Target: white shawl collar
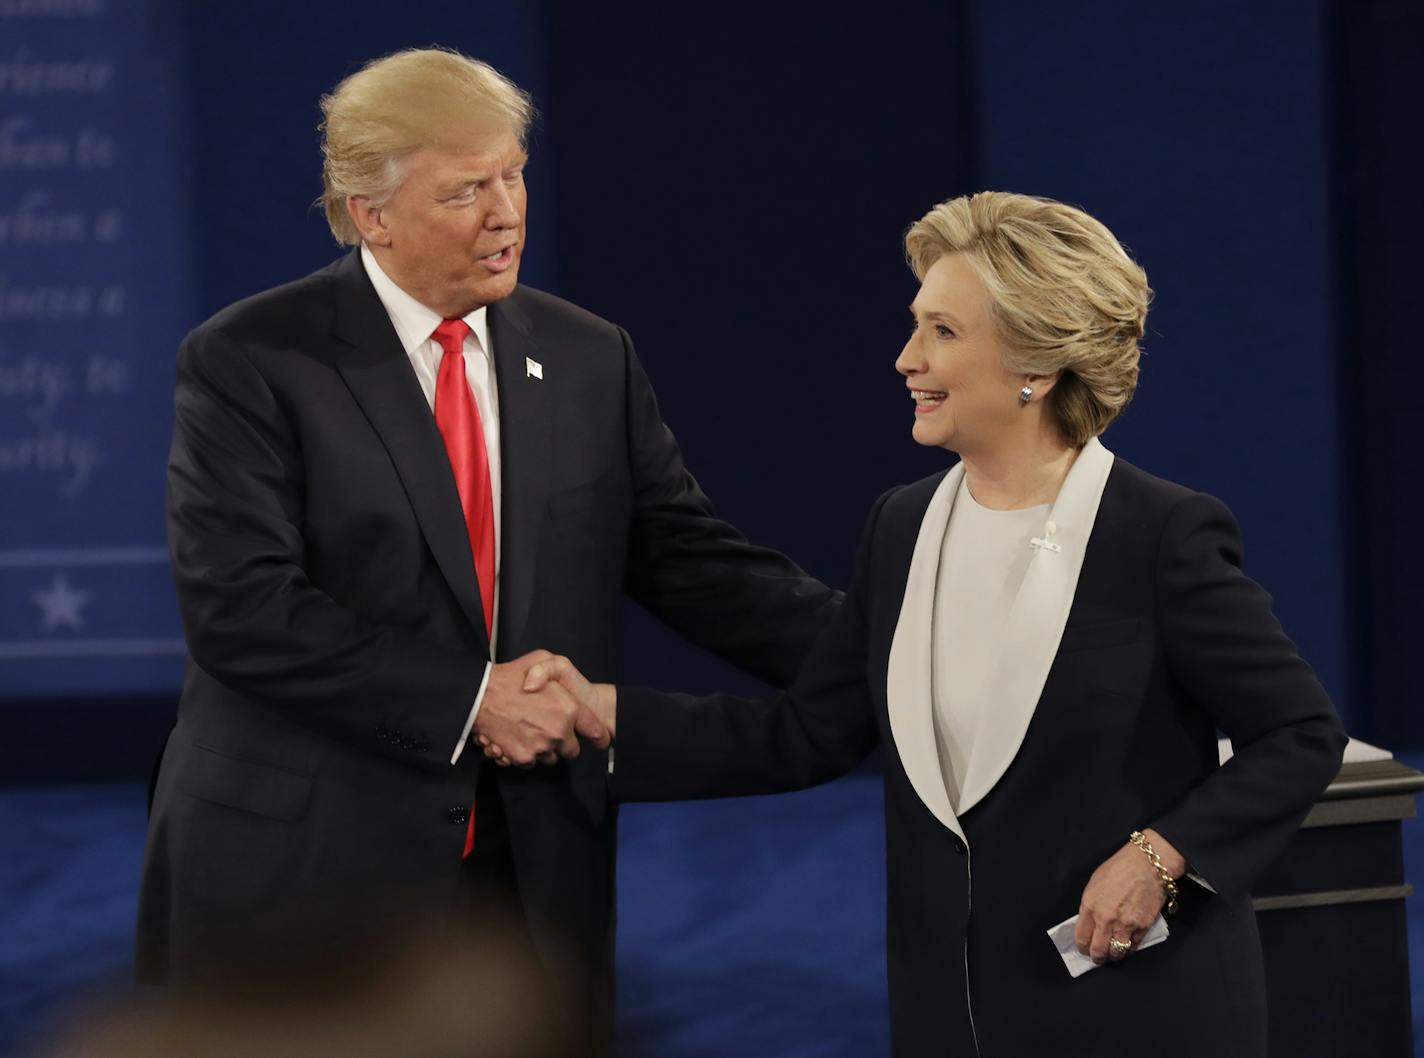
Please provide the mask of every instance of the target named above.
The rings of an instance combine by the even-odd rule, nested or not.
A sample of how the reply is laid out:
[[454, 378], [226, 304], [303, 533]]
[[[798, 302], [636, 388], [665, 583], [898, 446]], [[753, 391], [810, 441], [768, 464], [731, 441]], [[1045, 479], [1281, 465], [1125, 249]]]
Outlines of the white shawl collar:
[[[982, 800], [1001, 778], [1021, 746], [1056, 653], [1071, 608], [1087, 544], [1114, 458], [1095, 438], [1085, 446], [1069, 472], [1049, 514], [1007, 621], [998, 658], [987, 691], [993, 709], [980, 726], [973, 753], [961, 782], [960, 815]], [[933, 495], [921, 523], [888, 662], [887, 699], [890, 728], [901, 763], [919, 797], [942, 824], [964, 839], [964, 832], [945, 787], [934, 731], [932, 689], [933, 611], [943, 540], [964, 471], [962, 462], [950, 469]]]

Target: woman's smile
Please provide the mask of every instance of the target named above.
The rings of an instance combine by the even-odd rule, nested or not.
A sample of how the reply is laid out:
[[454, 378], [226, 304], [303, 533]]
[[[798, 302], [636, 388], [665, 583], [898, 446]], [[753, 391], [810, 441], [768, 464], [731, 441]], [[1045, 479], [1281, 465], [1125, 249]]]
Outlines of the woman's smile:
[[939, 408], [947, 399], [948, 393], [944, 391], [917, 389], [911, 389], [910, 393], [915, 402], [915, 411], [917, 415], [927, 414]]

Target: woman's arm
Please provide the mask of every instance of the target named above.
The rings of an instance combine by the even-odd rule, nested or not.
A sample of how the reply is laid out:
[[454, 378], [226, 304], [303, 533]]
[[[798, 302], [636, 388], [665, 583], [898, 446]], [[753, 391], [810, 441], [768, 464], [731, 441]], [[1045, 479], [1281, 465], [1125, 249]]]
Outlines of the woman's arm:
[[[791, 689], [761, 700], [724, 695], [692, 696], [635, 687], [588, 684], [565, 658], [539, 666], [598, 711], [616, 729], [615, 762], [610, 788], [615, 799], [626, 801], [670, 800], [780, 792], [812, 786], [843, 774], [865, 758], [879, 739], [865, 679], [868, 639], [867, 586], [874, 527], [889, 492], [873, 507], [857, 554], [851, 586], [839, 614], [817, 640]], [[530, 672], [536, 683], [544, 673]]]
[[1171, 674], [1233, 743], [1233, 757], [1151, 824], [1218, 893], [1243, 896], [1259, 873], [1283, 850], [1324, 788], [1337, 775], [1346, 739], [1329, 696], [1273, 615], [1268, 594], [1241, 571], [1241, 533], [1231, 513], [1217, 499], [1199, 494], [1181, 502], [1169, 516], [1159, 548], [1157, 617]]
[[[1227, 508], [1210, 496], [1194, 495], [1170, 512], [1159, 546], [1156, 612], [1171, 675], [1233, 741], [1237, 755], [1184, 796], [1169, 812], [1143, 829], [1147, 842], [1173, 880], [1192, 870], [1218, 892], [1239, 898], [1259, 873], [1283, 849], [1318, 796], [1338, 770], [1345, 739], [1329, 697], [1272, 615], [1268, 593], [1241, 572], [1240, 530]], [[1076, 939], [1080, 949], [1099, 962], [1119, 958], [1131, 948], [1112, 950], [1110, 940], [1129, 941], [1135, 946], [1167, 901], [1163, 879], [1143, 849], [1127, 841], [1093, 873], [1080, 902]]]

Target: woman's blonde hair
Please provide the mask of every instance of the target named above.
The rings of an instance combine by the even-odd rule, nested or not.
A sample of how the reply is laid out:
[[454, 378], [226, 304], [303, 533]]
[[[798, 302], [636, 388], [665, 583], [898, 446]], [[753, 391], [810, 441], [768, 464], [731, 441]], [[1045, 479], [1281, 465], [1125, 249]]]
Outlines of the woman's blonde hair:
[[322, 98], [323, 208], [334, 236], [343, 244], [356, 245], [361, 239], [345, 203], [350, 196], [368, 197], [378, 206], [388, 199], [405, 177], [405, 162], [420, 148], [478, 148], [500, 133], [513, 131], [522, 147], [535, 112], [530, 97], [490, 65], [446, 49], [407, 49], [370, 62]]
[[1012, 372], [1039, 375], [1062, 374], [1045, 401], [1066, 442], [1078, 448], [1104, 431], [1130, 401], [1138, 380], [1140, 349], [1151, 292], [1145, 273], [1104, 225], [1079, 209], [1050, 199], [1000, 192], [984, 192], [943, 201], [910, 227], [905, 236], [907, 259], [921, 281], [936, 259], [961, 252], [986, 287], [999, 334], [1010, 349], [1006, 365]]

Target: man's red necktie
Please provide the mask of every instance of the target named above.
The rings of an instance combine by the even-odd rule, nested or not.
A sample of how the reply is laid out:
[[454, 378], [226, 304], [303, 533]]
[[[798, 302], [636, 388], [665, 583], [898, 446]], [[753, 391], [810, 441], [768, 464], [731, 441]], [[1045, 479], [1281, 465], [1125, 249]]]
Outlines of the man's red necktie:
[[[434, 410], [437, 427], [443, 439], [455, 480], [471, 545], [481, 598], [487, 634], [492, 638], [495, 582], [495, 525], [489, 464], [481, 418], [467, 379], [463, 346], [470, 329], [464, 321], [446, 319], [437, 326], [433, 335], [443, 349], [437, 380]], [[473, 849], [475, 836], [475, 808], [472, 804], [463, 855], [468, 856]]]

